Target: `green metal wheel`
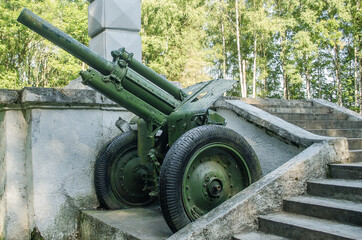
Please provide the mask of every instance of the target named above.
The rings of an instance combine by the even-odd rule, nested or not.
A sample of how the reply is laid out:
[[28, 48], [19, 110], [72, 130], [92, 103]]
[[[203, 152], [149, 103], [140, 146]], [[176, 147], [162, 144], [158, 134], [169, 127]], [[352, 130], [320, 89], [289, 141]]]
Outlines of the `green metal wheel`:
[[190, 130], [183, 135], [172, 145], [165, 158], [161, 168], [160, 179], [160, 188], [159, 192], [162, 211], [165, 219], [171, 230], [175, 232], [183, 227], [211, 210], [236, 194], [260, 178], [261, 174], [260, 164], [255, 153], [249, 144], [238, 134], [232, 130], [221, 126], [208, 125], [198, 127]]
[[151, 171], [149, 167], [141, 164], [141, 161], [137, 154], [137, 138], [135, 132], [131, 131], [122, 134], [112, 139], [100, 152], [95, 167], [95, 187], [97, 196], [102, 207], [108, 209], [115, 209], [124, 208], [147, 205], [155, 199], [149, 196], [149, 191], [145, 190], [153, 183], [144, 180], [146, 175]]

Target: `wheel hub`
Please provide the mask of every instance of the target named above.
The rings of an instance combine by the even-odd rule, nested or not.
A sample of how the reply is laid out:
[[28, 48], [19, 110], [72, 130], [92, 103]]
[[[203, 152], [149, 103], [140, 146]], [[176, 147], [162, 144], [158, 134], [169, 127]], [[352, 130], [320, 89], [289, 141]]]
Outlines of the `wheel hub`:
[[183, 182], [183, 202], [186, 211], [191, 219], [195, 220], [231, 197], [244, 188], [243, 184], [245, 184], [244, 173], [240, 168], [238, 164], [239, 159], [235, 158], [233, 151], [226, 146], [216, 144], [202, 149], [201, 148], [200, 152], [195, 154], [186, 169]]
[[140, 160], [135, 151], [130, 151], [118, 157], [111, 169], [111, 175], [110, 179], [112, 188], [116, 198], [121, 199], [129, 205], [141, 205], [150, 200], [148, 193], [148, 191], [144, 191], [149, 183], [146, 183], [143, 176], [147, 175], [150, 170], [146, 166], [142, 165]]
[[215, 198], [219, 197], [222, 192], [223, 188], [222, 185], [223, 185], [221, 180], [216, 178], [209, 181], [209, 183], [207, 185], [207, 191], [210, 197]]

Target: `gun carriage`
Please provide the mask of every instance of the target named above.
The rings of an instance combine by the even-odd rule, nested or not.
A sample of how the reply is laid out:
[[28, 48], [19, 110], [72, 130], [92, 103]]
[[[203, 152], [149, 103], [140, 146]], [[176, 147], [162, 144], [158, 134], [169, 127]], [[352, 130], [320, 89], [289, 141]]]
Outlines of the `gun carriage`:
[[112, 52], [113, 62], [109, 61], [99, 56], [91, 50], [30, 11], [24, 8], [19, 17], [18, 21], [90, 66], [89, 70], [80, 72], [83, 84], [87, 85], [106, 96], [136, 115], [132, 122], [137, 124], [137, 129], [133, 130], [127, 123], [123, 123], [123, 132], [107, 143], [99, 153], [95, 164], [94, 181], [96, 192], [101, 207], [108, 209], [115, 209], [142, 206], [152, 203], [158, 196], [164, 218], [172, 231], [176, 231], [205, 214], [260, 178], [261, 174], [260, 164], [254, 151], [244, 138], [234, 131], [225, 127], [226, 123], [224, 118], [211, 109], [213, 103], [235, 84], [235, 81], [220, 79], [200, 83], [183, 90], [178, 88], [138, 61], [123, 48]]

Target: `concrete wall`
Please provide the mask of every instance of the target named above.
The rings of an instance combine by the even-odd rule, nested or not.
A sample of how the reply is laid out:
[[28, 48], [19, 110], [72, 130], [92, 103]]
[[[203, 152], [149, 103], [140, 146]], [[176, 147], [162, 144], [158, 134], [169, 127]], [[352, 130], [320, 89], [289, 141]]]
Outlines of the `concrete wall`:
[[91, 90], [62, 90], [29, 88], [17, 92], [17, 101], [10, 97], [13, 92], [1, 90], [0, 131], [0, 235], [8, 239], [27, 239], [35, 227], [45, 239], [71, 239], [76, 237], [78, 211], [83, 208], [90, 209], [98, 206], [93, 185], [93, 167], [97, 153], [106, 142], [121, 132], [113, 125], [120, 116], [126, 120], [130, 120], [134, 115]]
[[265, 130], [259, 128], [253, 124], [248, 122], [243, 118], [239, 117], [234, 111], [227, 109], [220, 108], [216, 111], [225, 118], [227, 122], [227, 127], [233, 129], [246, 139], [252, 147], [257, 155], [261, 165], [263, 174], [264, 176], [291, 159], [305, 149], [305, 147], [288, 144], [279, 139], [275, 136], [266, 134]]
[[4, 161], [5, 155], [5, 129], [4, 118], [5, 114], [2, 112], [0, 112], [0, 238], [4, 237], [5, 221], [5, 206], [6, 208], [5, 199], [5, 187], [6, 183], [5, 160]]
[[[114, 124], [119, 117], [129, 121], [134, 115], [92, 90], [26, 88], [20, 91], [8, 90], [0, 90], [0, 227], [0, 236], [9, 239], [28, 239], [35, 228], [45, 239], [75, 239], [77, 235], [77, 221], [79, 209], [92, 209], [98, 206], [93, 183], [93, 171], [97, 153], [108, 140], [120, 133]], [[226, 118], [229, 127], [235, 130], [245, 137], [255, 150], [260, 160], [264, 175], [274, 170], [315, 142], [325, 141], [326, 138], [309, 133], [260, 110], [239, 101], [235, 102], [220, 101], [215, 104], [215, 109]]]
[[27, 171], [27, 156], [26, 152], [27, 142], [27, 124], [21, 111], [7, 111], [9, 112], [2, 113], [4, 130], [2, 135], [3, 141], [2, 143], [3, 153], [0, 154], [4, 156], [2, 160], [3, 169], [4, 191], [1, 207], [5, 207], [3, 223], [6, 240], [11, 232], [11, 236], [15, 238], [20, 239], [28, 233], [27, 228], [29, 223], [28, 214], [28, 177], [30, 176]]

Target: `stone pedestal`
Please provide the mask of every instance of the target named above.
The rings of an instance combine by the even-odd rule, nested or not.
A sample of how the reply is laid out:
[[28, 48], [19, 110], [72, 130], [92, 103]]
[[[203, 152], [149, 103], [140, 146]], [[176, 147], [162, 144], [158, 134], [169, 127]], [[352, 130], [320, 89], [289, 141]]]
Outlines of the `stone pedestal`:
[[111, 53], [112, 50], [116, 50], [124, 46], [128, 52], [132, 52], [137, 60], [141, 61], [142, 59], [141, 39], [139, 35], [141, 28], [141, 0], [96, 0], [91, 2], [88, 11], [88, 33], [91, 38], [89, 45], [90, 48], [101, 56], [109, 60], [112, 60]]

